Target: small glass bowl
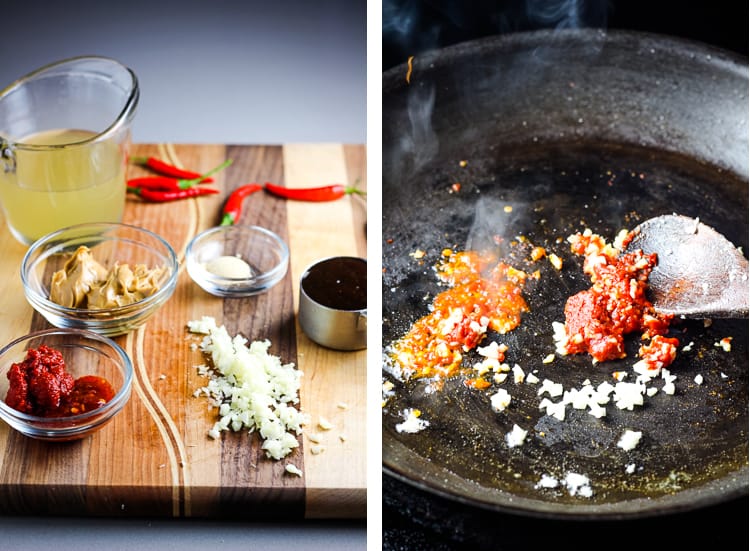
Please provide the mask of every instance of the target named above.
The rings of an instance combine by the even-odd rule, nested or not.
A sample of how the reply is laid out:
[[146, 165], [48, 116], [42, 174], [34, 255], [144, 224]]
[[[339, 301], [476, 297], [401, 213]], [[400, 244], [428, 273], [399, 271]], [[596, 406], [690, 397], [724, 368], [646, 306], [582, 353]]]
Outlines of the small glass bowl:
[[[213, 227], [193, 237], [186, 250], [187, 270], [192, 279], [207, 292], [220, 297], [243, 297], [256, 295], [266, 292], [283, 278], [287, 271], [289, 259], [288, 246], [279, 236], [267, 229], [258, 226], [233, 225]], [[250, 267], [250, 275], [246, 277], [213, 273], [206, 268], [208, 264], [220, 257], [237, 257]]]
[[[133, 374], [133, 365], [124, 350], [110, 339], [90, 331], [75, 329], [49, 329], [28, 334], [11, 342], [0, 350], [0, 418], [17, 431], [31, 438], [50, 441], [65, 441], [81, 439], [98, 430], [111, 420], [124, 406], [130, 397]], [[76, 379], [89, 374], [105, 378], [113, 387], [115, 394], [111, 400], [98, 408], [78, 415], [63, 417], [42, 417], [26, 414], [9, 407], [5, 402], [9, 386], [8, 373], [13, 364], [24, 361], [28, 349], [35, 349], [42, 345], [46, 345], [61, 352], [68, 372]]]
[[[141, 325], [170, 298], [176, 286], [179, 264], [174, 250], [163, 238], [148, 230], [131, 225], [114, 223], [92, 223], [68, 227], [49, 234], [34, 242], [25, 255], [21, 267], [21, 277], [26, 298], [32, 307], [56, 327], [86, 329], [107, 336], [113, 336], [128, 333]], [[78, 308], [62, 306], [50, 300], [50, 285], [53, 272], [60, 269], [80, 245], [88, 246], [94, 259], [108, 270], [116, 263], [131, 265], [143, 264], [150, 268], [164, 267], [165, 271], [158, 290], [140, 301], [127, 305], [103, 309]]]

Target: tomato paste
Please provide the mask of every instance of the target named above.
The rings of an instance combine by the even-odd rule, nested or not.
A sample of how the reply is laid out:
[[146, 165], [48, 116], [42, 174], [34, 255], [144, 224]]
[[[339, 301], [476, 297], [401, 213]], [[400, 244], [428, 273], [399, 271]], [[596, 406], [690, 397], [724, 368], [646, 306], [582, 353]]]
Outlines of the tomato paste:
[[626, 355], [624, 341], [626, 335], [636, 332], [642, 332], [642, 339], [655, 339], [653, 347], [642, 347], [639, 355], [647, 362], [653, 361], [655, 367], [665, 367], [675, 358], [677, 340], [662, 338], [668, 331], [672, 316], [657, 313], [647, 297], [648, 277], [657, 262], [656, 254], [645, 254], [639, 250], [623, 254], [599, 236], [588, 231], [570, 236], [571, 251], [584, 257], [583, 270], [591, 277], [592, 287], [569, 297], [565, 307], [565, 342], [561, 344], [564, 351], [571, 354], [588, 353], [598, 362], [622, 358]]
[[61, 352], [45, 345], [41, 345], [36, 349], [29, 349], [24, 360], [13, 364], [8, 373], [9, 387], [5, 400], [7, 405], [21, 412], [42, 417], [60, 417], [79, 414], [100, 407], [114, 396], [114, 390], [109, 382], [98, 376], [86, 376], [76, 379], [68, 372]]

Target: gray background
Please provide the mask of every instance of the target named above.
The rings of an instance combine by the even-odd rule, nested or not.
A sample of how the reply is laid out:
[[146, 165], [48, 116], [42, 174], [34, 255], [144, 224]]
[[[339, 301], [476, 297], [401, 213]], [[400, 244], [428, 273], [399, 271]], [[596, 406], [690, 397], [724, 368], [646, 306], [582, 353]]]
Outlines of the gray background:
[[[141, 89], [141, 99], [133, 127], [134, 142], [270, 144], [297, 142], [366, 143], [366, 3], [360, 0], [277, 0], [269, 3], [252, 0], [151, 0], [110, 1], [72, 0], [54, 2], [21, 0], [5, 6], [0, 21], [0, 88], [42, 65], [71, 56], [93, 54], [114, 57], [137, 72]], [[154, 519], [109, 519], [0, 517], [0, 549], [118, 549], [160, 550], [183, 549], [324, 549], [328, 551], [364, 549], [366, 541], [364, 522], [294, 522], [290, 523], [193, 521]]]
[[5, 7], [0, 22], [0, 89], [42, 65], [71, 56], [94, 54], [113, 57], [137, 72], [141, 89], [141, 99], [133, 128], [133, 141], [142, 142], [273, 144], [285, 142], [328, 142], [365, 143], [366, 125], [366, 3], [361, 0], [276, 0], [268, 3], [255, 0], [140, 0], [122, 1], [70, 0], [56, 2], [21, 0]]

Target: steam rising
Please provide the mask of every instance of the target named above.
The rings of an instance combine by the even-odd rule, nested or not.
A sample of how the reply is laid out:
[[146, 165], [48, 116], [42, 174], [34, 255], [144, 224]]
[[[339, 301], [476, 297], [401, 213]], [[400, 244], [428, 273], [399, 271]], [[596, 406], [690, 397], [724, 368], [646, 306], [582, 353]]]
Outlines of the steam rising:
[[536, 21], [542, 25], [547, 26], [552, 26], [556, 28], [579, 28], [581, 24], [581, 16], [580, 11], [582, 0], [526, 0], [526, 9], [527, 15], [530, 21]]
[[408, 98], [408, 117], [412, 132], [406, 137], [410, 142], [407, 147], [411, 151], [413, 163], [413, 169], [417, 171], [431, 160], [437, 154], [439, 146], [437, 135], [433, 130], [431, 120], [435, 99], [435, 87], [431, 84], [426, 85], [418, 85], [411, 88]]
[[566, 29], [576, 29], [586, 27], [603, 27], [606, 23], [606, 2], [599, 0], [526, 0], [525, 4], [527, 17], [532, 24], [543, 28]]
[[507, 257], [511, 255], [510, 243], [516, 236], [525, 234], [532, 229], [530, 222], [534, 218], [529, 216], [529, 205], [521, 202], [503, 200], [487, 197], [482, 197], [477, 201], [472, 225], [467, 238], [465, 250], [496, 251], [500, 256]]
[[[438, 155], [440, 145], [438, 136], [433, 128], [436, 91], [434, 83], [419, 76], [418, 66], [429, 67], [429, 58], [440, 53], [431, 51], [449, 44], [457, 29], [461, 30], [460, 38], [471, 38], [470, 33], [480, 28], [478, 35], [537, 29], [572, 29], [589, 26], [602, 26], [606, 19], [606, 0], [511, 0], [500, 3], [482, 0], [470, 4], [447, 0], [383, 0], [383, 32], [384, 46], [397, 47], [399, 62], [405, 64], [409, 56], [415, 56], [415, 70], [407, 90], [406, 118], [409, 126], [400, 129], [396, 138], [398, 146], [392, 157], [393, 169], [403, 176], [416, 174]], [[534, 51], [518, 62], [518, 68], [475, 67], [462, 74], [467, 100], [462, 107], [468, 110], [466, 119], [471, 121], [475, 114], [471, 112], [476, 90], [501, 89], [507, 95], [518, 83], [518, 74], [525, 79], [544, 78], [544, 66], [547, 60], [547, 51], [543, 49]], [[468, 125], [456, 130], [465, 136], [478, 130], [476, 126]], [[515, 74], [514, 78], [508, 78], [509, 71]]]
[[385, 49], [396, 50], [397, 63], [404, 62], [409, 55], [415, 55], [456, 43], [479, 37], [505, 33], [544, 29], [606, 28], [608, 4], [606, 0], [507, 0], [500, 2], [493, 0], [474, 0], [470, 3], [453, 0], [383, 0], [382, 18], [383, 26], [382, 30]]

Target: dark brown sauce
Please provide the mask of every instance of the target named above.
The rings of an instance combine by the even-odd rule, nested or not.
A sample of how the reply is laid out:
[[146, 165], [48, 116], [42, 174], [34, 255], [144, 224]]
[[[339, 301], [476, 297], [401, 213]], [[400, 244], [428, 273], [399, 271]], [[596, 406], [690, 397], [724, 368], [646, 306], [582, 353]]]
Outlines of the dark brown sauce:
[[301, 286], [306, 295], [316, 302], [329, 308], [340, 310], [362, 310], [366, 308], [366, 260], [354, 257], [337, 257], [322, 261], [310, 268], [301, 280]]

